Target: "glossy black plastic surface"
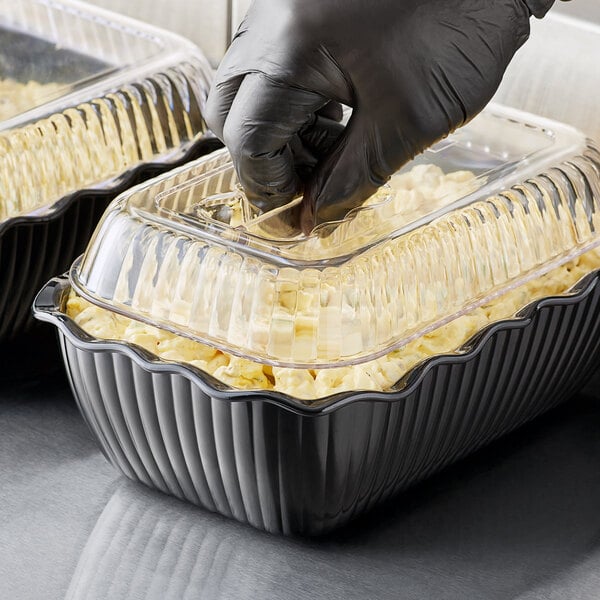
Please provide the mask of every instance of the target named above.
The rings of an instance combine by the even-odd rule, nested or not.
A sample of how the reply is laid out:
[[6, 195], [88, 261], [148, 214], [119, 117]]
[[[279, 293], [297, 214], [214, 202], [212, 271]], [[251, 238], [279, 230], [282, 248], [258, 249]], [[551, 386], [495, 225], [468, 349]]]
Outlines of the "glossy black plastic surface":
[[338, 527], [416, 482], [569, 398], [587, 379], [600, 362], [600, 271], [584, 277], [572, 295], [543, 299], [528, 306], [519, 317], [491, 325], [467, 343], [464, 354], [435, 356], [418, 366], [392, 391], [385, 393], [362, 392], [338, 394], [310, 407], [282, 393], [231, 391], [192, 367], [162, 362], [141, 349], [118, 342], [93, 340], [61, 312], [69, 286], [66, 278], [55, 279], [40, 292], [34, 308], [37, 317], [58, 327], [63, 357], [80, 410], [110, 462], [131, 479], [267, 531], [288, 534], [317, 535]]

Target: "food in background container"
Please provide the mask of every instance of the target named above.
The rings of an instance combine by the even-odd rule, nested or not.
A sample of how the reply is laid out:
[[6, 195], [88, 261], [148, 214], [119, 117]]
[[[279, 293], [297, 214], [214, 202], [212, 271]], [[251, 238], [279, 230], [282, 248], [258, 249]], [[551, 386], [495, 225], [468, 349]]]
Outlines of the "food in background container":
[[207, 133], [203, 113], [212, 73], [202, 53], [188, 41], [169, 33], [72, 0], [0, 0], [0, 247], [0, 340], [13, 340], [32, 325], [29, 308], [36, 291], [50, 276], [63, 271], [84, 248], [99, 218], [111, 198], [130, 185], [217, 146]]
[[43, 84], [35, 81], [21, 82], [11, 79], [0, 79], [0, 121], [4, 121], [10, 118], [34, 107], [48, 98], [58, 93], [62, 87], [58, 84], [49, 83]]

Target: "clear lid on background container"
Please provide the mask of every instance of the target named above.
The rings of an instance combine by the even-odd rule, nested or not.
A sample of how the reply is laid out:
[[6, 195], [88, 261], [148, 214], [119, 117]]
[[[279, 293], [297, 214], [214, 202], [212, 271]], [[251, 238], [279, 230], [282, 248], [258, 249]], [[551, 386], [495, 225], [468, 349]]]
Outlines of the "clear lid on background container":
[[0, 0], [0, 146], [2, 153], [0, 168], [0, 222], [14, 216], [42, 210], [66, 194], [119, 175], [137, 163], [167, 157], [206, 132], [203, 110], [212, 75], [210, 67], [199, 49], [179, 36], [73, 0]]
[[70, 274], [74, 289], [97, 305], [256, 361], [298, 368], [322, 368], [359, 363], [376, 358], [600, 244], [600, 155], [583, 135], [569, 127], [502, 107], [490, 107], [467, 126], [418, 157], [344, 221], [322, 225], [306, 236], [295, 228], [296, 200], [285, 207], [262, 214], [242, 194], [226, 150], [215, 153], [122, 195], [108, 209], [83, 258], [76, 262]]

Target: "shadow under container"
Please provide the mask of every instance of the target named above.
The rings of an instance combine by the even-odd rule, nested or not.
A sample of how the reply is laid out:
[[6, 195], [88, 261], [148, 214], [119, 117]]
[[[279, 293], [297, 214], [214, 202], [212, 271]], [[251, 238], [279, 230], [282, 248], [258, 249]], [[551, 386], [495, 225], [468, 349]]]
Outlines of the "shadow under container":
[[[340, 526], [434, 472], [571, 397], [600, 364], [600, 272], [591, 272], [566, 294], [534, 301], [512, 318], [490, 324], [455, 352], [433, 356], [419, 364], [386, 392], [358, 391], [340, 393], [312, 403], [279, 392], [234, 390], [193, 366], [165, 361], [130, 343], [96, 339], [83, 332], [66, 313], [66, 300], [72, 289], [98, 306], [266, 363], [317, 369], [339, 364], [355, 364], [383, 354], [600, 244], [597, 228], [600, 210], [600, 158], [592, 143], [573, 129], [500, 107], [491, 107], [475, 121], [407, 166], [435, 163], [446, 171], [467, 169], [477, 174], [461, 194], [446, 197], [444, 205], [401, 224], [372, 216], [392, 209], [389, 190], [370, 207], [307, 238], [293, 231], [292, 206], [263, 216], [241, 196], [226, 151], [217, 152], [124, 194], [111, 205], [83, 257], [74, 264], [70, 275], [52, 280], [36, 298], [36, 316], [57, 326], [65, 364], [80, 410], [111, 463], [131, 479], [267, 531], [288, 534], [318, 535]], [[406, 259], [387, 268], [401, 268], [410, 260], [416, 266], [411, 280], [373, 278], [369, 287], [382, 302], [375, 283], [382, 282], [391, 304], [385, 308], [361, 295], [356, 309], [376, 307], [369, 318], [375, 332], [383, 332], [376, 319], [385, 317], [389, 336], [374, 339], [372, 330], [351, 346], [320, 343], [318, 325], [312, 343], [295, 344], [275, 331], [266, 336], [239, 336], [239, 311], [258, 302], [225, 302], [244, 278], [244, 264], [259, 259], [286, 279], [259, 296], [279, 311], [278, 292], [289, 294], [291, 282], [297, 282], [296, 292], [306, 291], [300, 262], [316, 243], [327, 275], [356, 262], [378, 266], [380, 249], [390, 247]], [[435, 259], [443, 281], [451, 281], [458, 264], [471, 283], [436, 296], [437, 304], [415, 305], [407, 289], [433, 290], [438, 279], [429, 270]], [[220, 252], [219, 268], [189, 276], [189, 248], [197, 258]], [[216, 308], [204, 311], [216, 320], [188, 320], [200, 310], [184, 281], [191, 281]], [[449, 252], [425, 244], [443, 231]], [[365, 245], [348, 258], [332, 255], [354, 243]], [[389, 320], [393, 309], [413, 322]], [[342, 293], [345, 311], [357, 295]], [[288, 313], [287, 320], [305, 317], [297, 311]], [[471, 253], [458, 252], [467, 238]], [[451, 231], [467, 235], [452, 242]], [[226, 265], [227, 278], [217, 276]], [[319, 270], [313, 258], [309, 268]]]
[[94, 229], [111, 199], [129, 187], [219, 146], [207, 131], [202, 113], [213, 73], [201, 52], [184, 38], [72, 0], [0, 0], [0, 263], [0, 349], [5, 370], [18, 346], [30, 355], [42, 340], [37, 327], [33, 336], [22, 336], [34, 328], [30, 307], [38, 290], [49, 277], [64, 271], [85, 248]]

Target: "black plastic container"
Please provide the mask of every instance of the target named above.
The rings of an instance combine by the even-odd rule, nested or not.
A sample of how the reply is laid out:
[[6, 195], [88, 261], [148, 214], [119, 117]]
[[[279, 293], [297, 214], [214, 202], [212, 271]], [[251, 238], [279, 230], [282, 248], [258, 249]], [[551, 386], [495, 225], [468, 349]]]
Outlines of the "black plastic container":
[[[3, 368], [0, 376], [14, 375], [11, 358], [21, 346], [33, 353], [45, 341], [37, 337], [30, 309], [35, 294], [49, 278], [64, 271], [81, 254], [109, 202], [128, 187], [218, 147], [218, 143], [207, 130], [202, 113], [213, 72], [199, 49], [181, 37], [74, 0], [23, 0], [19, 2], [0, 0], [0, 81], [3, 100], [0, 115], [2, 162], [0, 166], [0, 352]], [[24, 362], [21, 355], [17, 366], [32, 365], [31, 355]]]
[[81, 330], [63, 311], [70, 287], [67, 277], [54, 279], [39, 293], [34, 308], [37, 318], [56, 325], [69, 378], [82, 414], [110, 462], [131, 479], [267, 531], [286, 534], [318, 535], [344, 524], [420, 480], [566, 400], [580, 388], [600, 364], [600, 271], [587, 275], [569, 295], [547, 298], [528, 305], [517, 317], [490, 325], [463, 346], [460, 353], [434, 356], [413, 369], [388, 393], [359, 392], [338, 394], [311, 406], [279, 393], [233, 391], [193, 367], [161, 361], [141, 349], [124, 343], [95, 340]]

